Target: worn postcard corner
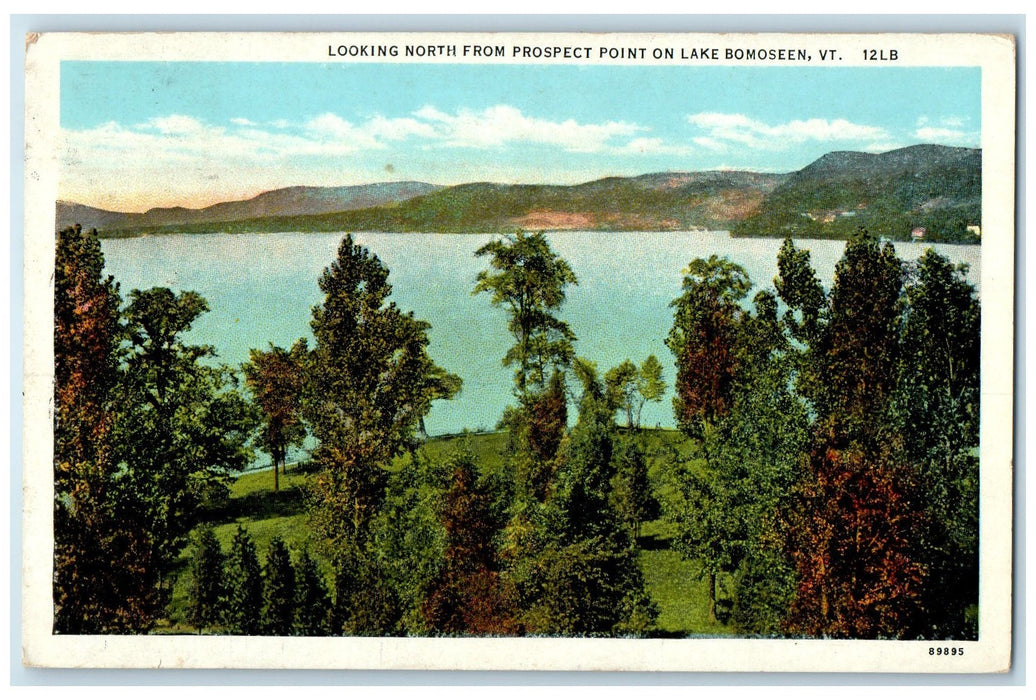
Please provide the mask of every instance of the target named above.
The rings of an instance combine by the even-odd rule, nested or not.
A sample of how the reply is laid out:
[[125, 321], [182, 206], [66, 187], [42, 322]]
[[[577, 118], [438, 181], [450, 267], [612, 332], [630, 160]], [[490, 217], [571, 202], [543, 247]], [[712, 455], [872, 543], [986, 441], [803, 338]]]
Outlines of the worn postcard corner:
[[67, 668], [244, 668], [999, 673], [1011, 664], [1015, 39], [973, 34], [70, 33], [26, 35], [23, 664]]

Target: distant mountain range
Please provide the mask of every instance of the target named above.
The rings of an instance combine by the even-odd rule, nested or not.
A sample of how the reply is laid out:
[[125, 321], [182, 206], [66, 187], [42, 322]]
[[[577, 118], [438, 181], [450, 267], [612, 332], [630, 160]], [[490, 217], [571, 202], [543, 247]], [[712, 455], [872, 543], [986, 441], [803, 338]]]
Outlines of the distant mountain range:
[[220, 203], [200, 209], [191, 209], [182, 207], [154, 208], [142, 213], [124, 213], [108, 211], [74, 203], [58, 201], [57, 222], [59, 228], [78, 223], [86, 227], [94, 227], [101, 231], [114, 231], [234, 221], [272, 217], [311, 215], [375, 207], [431, 193], [443, 188], [431, 184], [406, 181], [355, 186], [327, 187], [295, 186], [264, 192], [250, 199]]
[[364, 230], [408, 232], [500, 232], [517, 230], [730, 230], [735, 235], [845, 238], [862, 226], [876, 234], [895, 239], [909, 239], [913, 231], [924, 227], [926, 240], [977, 241], [981, 214], [981, 150], [923, 145], [883, 153], [831, 152], [795, 173], [779, 174], [736, 171], [670, 172], [628, 177], [612, 177], [572, 186], [475, 183], [444, 187], [414, 181], [347, 187], [292, 187], [265, 192], [249, 200], [226, 202], [201, 209], [161, 208], [142, 213], [111, 212], [67, 202], [57, 202], [57, 225], [62, 227], [76, 223], [98, 230], [103, 238], [156, 233], [185, 233]]

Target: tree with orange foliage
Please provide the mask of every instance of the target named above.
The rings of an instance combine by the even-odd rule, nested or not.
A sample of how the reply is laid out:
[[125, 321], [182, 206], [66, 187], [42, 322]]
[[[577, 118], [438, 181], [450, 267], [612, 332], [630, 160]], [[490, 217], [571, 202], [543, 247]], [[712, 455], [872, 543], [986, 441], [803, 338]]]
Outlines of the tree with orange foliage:
[[805, 351], [805, 365], [811, 379], [813, 409], [816, 414], [807, 471], [798, 488], [799, 503], [790, 516], [790, 551], [800, 573], [798, 593], [789, 622], [789, 630], [806, 635], [860, 638], [901, 638], [916, 635], [926, 571], [918, 545], [925, 515], [916, 505], [916, 472], [903, 456], [902, 441], [894, 427], [891, 411], [899, 364], [903, 270], [891, 244], [880, 244], [864, 231], [848, 242], [812, 344]]
[[676, 396], [673, 401], [677, 422], [686, 434], [697, 436], [729, 411], [736, 364], [736, 343], [737, 327], [743, 312], [739, 304], [752, 286], [745, 269], [727, 259], [712, 255], [708, 260], [697, 258], [684, 270], [683, 293], [670, 304], [676, 308], [674, 322], [666, 343], [677, 359]]
[[914, 504], [914, 484], [906, 479], [910, 473], [889, 454], [867, 455], [855, 448], [840, 450], [820, 445], [810, 454], [811, 475], [801, 486], [799, 495], [806, 507], [796, 510], [793, 516], [794, 557], [799, 573], [798, 594], [791, 613], [789, 632], [839, 638], [898, 638], [914, 636], [921, 619], [923, 586], [926, 573], [919, 546], [924, 517]]
[[55, 324], [54, 465], [54, 631], [62, 635], [146, 630], [157, 602], [149, 586], [140, 584], [139, 570], [147, 565], [147, 547], [138, 530], [117, 521], [114, 479], [113, 433], [116, 419], [115, 390], [118, 382], [119, 306], [119, 288], [111, 276], [103, 276], [104, 259], [95, 231], [84, 232], [79, 225], [59, 231], [56, 247], [54, 313]]
[[474, 455], [468, 451], [450, 457], [447, 469], [452, 468], [452, 481], [442, 500], [440, 516], [446, 539], [442, 569], [432, 583], [423, 607], [424, 617], [433, 631], [446, 634], [469, 634], [492, 635], [513, 634], [517, 629], [513, 607], [513, 597], [509, 595], [500, 575], [496, 538], [503, 525], [494, 508], [490, 484], [478, 474]]

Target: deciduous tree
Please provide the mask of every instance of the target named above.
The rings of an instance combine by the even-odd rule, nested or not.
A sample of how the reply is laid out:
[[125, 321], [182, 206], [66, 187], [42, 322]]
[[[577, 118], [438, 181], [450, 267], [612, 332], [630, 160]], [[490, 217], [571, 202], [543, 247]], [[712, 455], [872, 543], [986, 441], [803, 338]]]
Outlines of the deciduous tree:
[[896, 417], [905, 436], [904, 448], [909, 459], [918, 469], [929, 529], [925, 537], [928, 574], [925, 597], [930, 615], [928, 636], [975, 638], [978, 632], [974, 613], [978, 600], [978, 463], [980, 387], [980, 305], [973, 286], [965, 280], [966, 267], [954, 265], [930, 248], [922, 256], [906, 289], [907, 304], [899, 389], [896, 399]]
[[427, 354], [427, 326], [389, 301], [388, 270], [377, 257], [347, 235], [343, 238], [336, 259], [318, 280], [325, 300], [313, 309], [312, 327], [316, 342], [312, 355], [304, 405], [306, 418], [320, 444], [313, 457], [321, 468], [314, 490], [317, 506], [315, 522], [328, 547], [332, 560], [344, 552], [361, 552], [369, 538], [369, 525], [385, 497], [389, 461], [412, 445], [421, 417], [428, 411], [433, 397], [444, 395], [444, 387], [456, 387], [460, 380], [437, 367]]
[[798, 491], [803, 505], [794, 512], [792, 534], [793, 556], [799, 572], [799, 583], [789, 624], [791, 632], [840, 638], [908, 638], [917, 635], [922, 613], [922, 597], [925, 573], [919, 546], [924, 516], [914, 505], [913, 485], [904, 478], [909, 472], [893, 462], [894, 454], [866, 454], [856, 446], [840, 450], [820, 443], [810, 454], [810, 472]]
[[793, 630], [809, 634], [851, 637], [896, 638], [916, 635], [926, 572], [920, 544], [925, 516], [916, 505], [917, 471], [904, 456], [903, 439], [895, 426], [893, 401], [897, 388], [901, 343], [903, 268], [891, 244], [881, 244], [863, 231], [849, 242], [837, 266], [824, 317], [806, 354], [810, 375], [824, 380], [811, 387], [814, 414], [808, 468], [798, 488], [799, 502], [792, 514], [789, 540], [799, 575], [799, 585], [791, 620]]
[[563, 369], [571, 362], [575, 337], [567, 323], [556, 317], [565, 299], [565, 287], [577, 284], [577, 278], [566, 261], [555, 254], [542, 232], [531, 235], [519, 232], [485, 244], [475, 253], [477, 257], [489, 256], [492, 271], [479, 272], [473, 294], [488, 293], [494, 306], [505, 306], [509, 316], [508, 328], [516, 343], [504, 357], [504, 366], [516, 366], [515, 387], [518, 396], [523, 397], [528, 392], [544, 388], [552, 375], [552, 369]]
[[439, 514], [446, 537], [442, 569], [430, 584], [423, 611], [430, 628], [438, 633], [494, 635], [513, 633], [517, 627], [512, 597], [500, 575], [500, 564], [497, 552], [497, 535], [504, 524], [495, 505], [496, 499], [489, 480], [479, 475], [473, 454], [469, 451], [457, 453], [447, 460], [447, 468], [452, 474], [452, 481], [442, 500]]
[[705, 424], [712, 425], [730, 409], [731, 389], [736, 369], [736, 331], [742, 311], [739, 304], [752, 286], [745, 269], [727, 259], [712, 255], [708, 260], [697, 258], [684, 270], [683, 293], [671, 303], [675, 308], [674, 324], [666, 341], [677, 362], [676, 394], [674, 408], [678, 424], [690, 435], [699, 435]]
[[113, 436], [117, 412], [118, 348], [121, 335], [119, 316], [119, 288], [111, 276], [104, 276], [104, 258], [95, 231], [86, 232], [79, 225], [61, 230], [57, 235], [54, 284], [54, 632], [64, 634], [140, 631], [149, 628], [158, 602], [149, 583], [141, 580], [142, 569], [148, 568], [148, 548], [141, 532], [116, 515], [118, 494], [113, 485], [117, 470]]
[[639, 430], [641, 413], [645, 402], [660, 402], [667, 388], [662, 376], [662, 367], [656, 356], [650, 354], [639, 368], [628, 359], [608, 370], [605, 376], [606, 395], [609, 402], [625, 414], [627, 429]]
[[237, 377], [225, 367], [212, 366], [212, 347], [189, 345], [184, 338], [196, 319], [209, 308], [203, 297], [193, 292], [175, 293], [165, 287], [132, 291], [125, 313], [127, 338], [119, 390], [120, 412], [116, 437], [119, 477], [115, 482], [120, 502], [119, 516], [148, 541], [151, 583], [164, 595], [164, 579], [200, 516], [200, 507], [212, 490], [225, 491], [228, 480], [247, 466], [253, 456], [249, 443], [257, 419], [251, 405], [237, 390]]
[[306, 379], [307, 345], [305, 339], [300, 339], [288, 350], [272, 345], [268, 351], [250, 350], [250, 362], [243, 365], [247, 385], [262, 414], [263, 424], [259, 434], [259, 445], [270, 454], [273, 462], [274, 490], [279, 490], [278, 466], [283, 472], [288, 448], [302, 444], [307, 432], [301, 417], [302, 395]]
[[617, 634], [643, 634], [652, 627], [658, 609], [647, 594], [635, 542], [616, 511], [612, 485], [615, 474], [614, 449], [616, 434], [613, 409], [604, 398], [604, 388], [590, 362], [577, 365], [583, 386], [579, 420], [572, 432], [556, 482], [541, 513], [532, 515], [533, 534], [526, 542], [525, 562], [512, 562], [512, 575], [517, 574], [517, 589], [524, 598], [524, 623], [531, 632], [585, 636], [605, 636]]

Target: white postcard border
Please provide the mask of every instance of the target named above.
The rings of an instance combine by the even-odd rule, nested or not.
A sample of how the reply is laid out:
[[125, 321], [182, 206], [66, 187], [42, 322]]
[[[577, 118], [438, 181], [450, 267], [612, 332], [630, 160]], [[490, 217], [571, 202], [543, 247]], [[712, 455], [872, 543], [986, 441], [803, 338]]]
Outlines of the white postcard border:
[[[952, 643], [965, 649], [964, 657], [929, 656], [930, 642], [799, 640], [691, 639], [687, 640], [250, 638], [180, 636], [66, 637], [51, 634], [52, 497], [53, 261], [54, 202], [57, 198], [59, 69], [60, 60], [328, 61], [327, 48], [347, 39], [351, 43], [430, 43], [428, 34], [401, 34], [141, 33], [137, 34], [46, 34], [29, 40], [26, 57], [25, 254], [23, 546], [23, 662], [38, 666], [118, 668], [347, 668], [511, 670], [799, 671], [952, 673], [1006, 671], [1010, 665], [1012, 553], [1013, 352], [1015, 131], [1015, 52], [1012, 37], [987, 35], [866, 34], [436, 34], [435, 43], [536, 43], [540, 45], [641, 46], [650, 51], [706, 41], [721, 48], [753, 42], [779, 46], [784, 41], [813, 50], [834, 46], [848, 58], [838, 66], [868, 65], [858, 58], [863, 48], [907, 46], [897, 66], [979, 66], [982, 70], [983, 195], [980, 617], [980, 641]], [[459, 56], [400, 58], [391, 61], [481, 63], [477, 58]], [[608, 65], [644, 65], [641, 60], [605, 59]], [[531, 57], [522, 63], [552, 62]], [[735, 65], [721, 60], [707, 65]]]

